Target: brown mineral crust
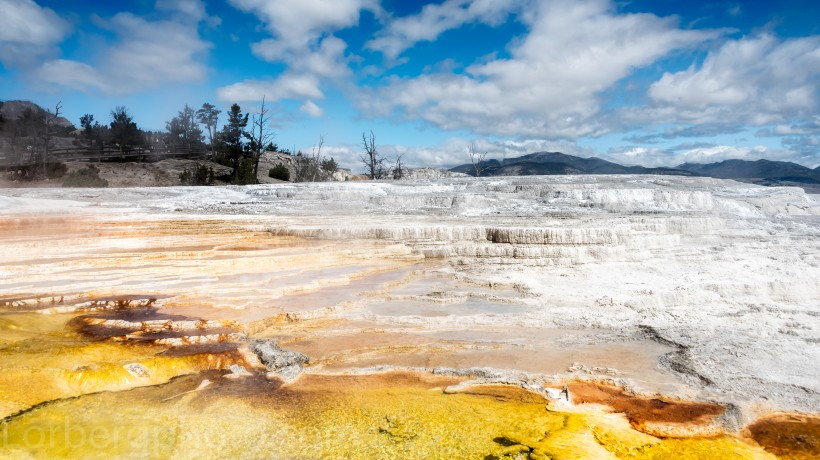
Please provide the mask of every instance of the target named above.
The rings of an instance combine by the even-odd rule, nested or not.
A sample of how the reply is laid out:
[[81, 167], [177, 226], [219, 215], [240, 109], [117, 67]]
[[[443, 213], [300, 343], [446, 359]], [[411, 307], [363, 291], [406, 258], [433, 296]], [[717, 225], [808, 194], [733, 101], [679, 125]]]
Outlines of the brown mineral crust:
[[726, 411], [726, 407], [718, 403], [686, 401], [646, 397], [629, 394], [617, 387], [591, 382], [572, 382], [567, 385], [573, 403], [578, 404], [588, 403], [605, 405], [626, 416], [635, 429], [654, 436], [667, 437], [713, 436], [722, 434], [722, 428], [718, 419]]
[[540, 403], [546, 403], [546, 399], [543, 395], [528, 390], [516, 385], [502, 384], [481, 384], [479, 385], [471, 385], [465, 388], [458, 389], [455, 393], [466, 394], [491, 398], [500, 402]]
[[767, 451], [782, 459], [804, 460], [820, 458], [820, 417], [811, 415], [793, 414], [773, 414], [759, 419], [744, 429], [742, 435], [752, 439]]
[[239, 349], [233, 349], [227, 348], [223, 351], [207, 350], [201, 353], [189, 355], [189, 360], [201, 369], [206, 369], [217, 370], [228, 369], [231, 365], [236, 364], [245, 367], [251, 367], [251, 363], [248, 363], [244, 354]]
[[216, 342], [214, 343], [198, 344], [181, 347], [173, 347], [158, 354], [161, 356], [176, 357], [198, 355], [214, 355], [238, 351], [241, 345], [242, 344], [235, 342]]
[[291, 388], [297, 391], [330, 391], [334, 388], [352, 388], [359, 387], [363, 388], [392, 387], [417, 387], [429, 389], [438, 388], [444, 389], [448, 386], [457, 384], [465, 380], [465, 378], [404, 371], [392, 371], [379, 373], [355, 375], [347, 374], [332, 374], [328, 375], [316, 374], [304, 374], [294, 384], [283, 388]]
[[139, 312], [143, 310], [153, 310], [157, 300], [166, 298], [169, 296], [145, 295], [134, 295], [122, 294], [115, 296], [87, 296], [83, 294], [46, 293], [19, 294], [12, 296], [0, 296], [0, 307], [8, 308], [12, 311], [35, 312], [42, 314], [74, 313], [87, 312]]
[[70, 321], [70, 325], [76, 328], [86, 336], [97, 339], [108, 339], [123, 341], [177, 345], [187, 345], [210, 342], [222, 342], [239, 340], [244, 336], [232, 321], [210, 321], [178, 315], [172, 315], [161, 313], [152, 308], [139, 307], [131, 309], [122, 308], [115, 311], [101, 314], [80, 316]]

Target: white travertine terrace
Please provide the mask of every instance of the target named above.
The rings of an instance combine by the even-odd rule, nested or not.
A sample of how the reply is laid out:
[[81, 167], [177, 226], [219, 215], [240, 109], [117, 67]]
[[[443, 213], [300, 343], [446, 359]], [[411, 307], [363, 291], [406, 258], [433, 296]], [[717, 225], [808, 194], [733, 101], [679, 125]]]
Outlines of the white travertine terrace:
[[[190, 233], [178, 239], [167, 235], [153, 242], [138, 234], [60, 245], [63, 262], [37, 262], [56, 248], [21, 237], [1, 241], [0, 294], [7, 297], [31, 292], [76, 294], [104, 291], [107, 295], [161, 293], [163, 309], [169, 313], [245, 323], [248, 335], [279, 338], [283, 347], [306, 353], [313, 360], [308, 372], [354, 372], [381, 367], [479, 369], [487, 375], [535, 375], [610, 379], [642, 391], [733, 403], [750, 413], [777, 409], [820, 412], [820, 201], [796, 188], [767, 188], [716, 179], [657, 176], [549, 176], [419, 181], [284, 184], [237, 187], [78, 190], [58, 189], [0, 189], [0, 213], [7, 219], [25, 219], [38, 215], [79, 217], [90, 221], [151, 222], [198, 222], [209, 228], [236, 228], [259, 235], [250, 248], [236, 249], [236, 232], [220, 248], [218, 235], [198, 242]], [[166, 256], [160, 260], [139, 256], [147, 247]], [[98, 256], [103, 253], [123, 254], [117, 265]], [[279, 247], [264, 246], [269, 241], [292, 241]]]

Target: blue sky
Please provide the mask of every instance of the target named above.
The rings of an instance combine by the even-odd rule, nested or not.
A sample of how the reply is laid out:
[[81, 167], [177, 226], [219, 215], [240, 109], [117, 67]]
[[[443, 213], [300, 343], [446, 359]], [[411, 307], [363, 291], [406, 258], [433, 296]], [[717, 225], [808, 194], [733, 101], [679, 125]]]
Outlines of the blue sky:
[[196, 108], [209, 101], [224, 110], [236, 101], [247, 111], [257, 111], [263, 95], [273, 108], [276, 142], [282, 147], [309, 150], [324, 135], [324, 152], [358, 171], [361, 133], [373, 130], [380, 152], [390, 159], [402, 154], [408, 166], [449, 166], [467, 162], [469, 144], [497, 159], [545, 150], [605, 158], [623, 163], [655, 166], [738, 158], [794, 161], [815, 168], [820, 161], [820, 1], [775, 1], [569, 0], [449, 0], [433, 2], [394, 0], [132, 0], [116, 1], [0, 0], [0, 100], [27, 99], [49, 108], [61, 100], [64, 114], [76, 124], [85, 112], [106, 123], [114, 106], [125, 105], [143, 129], [161, 129], [186, 103]]

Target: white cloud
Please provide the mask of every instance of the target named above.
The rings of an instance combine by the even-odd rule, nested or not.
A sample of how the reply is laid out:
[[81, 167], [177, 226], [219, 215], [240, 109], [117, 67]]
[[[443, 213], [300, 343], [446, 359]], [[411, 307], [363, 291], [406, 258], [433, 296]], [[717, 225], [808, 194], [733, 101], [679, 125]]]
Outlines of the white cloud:
[[231, 4], [242, 11], [252, 13], [264, 22], [265, 27], [281, 44], [282, 48], [296, 50], [306, 48], [325, 32], [341, 29], [355, 25], [358, 21], [361, 9], [377, 9], [377, 2], [373, 0], [301, 0], [297, 1], [267, 0], [228, 0]]
[[287, 74], [277, 79], [268, 81], [258, 81], [250, 80], [237, 83], [217, 89], [217, 95], [220, 100], [228, 102], [236, 102], [259, 101], [264, 97], [272, 101], [283, 99], [320, 99], [324, 97], [320, 87], [319, 79], [312, 75]]
[[[355, 172], [361, 172], [363, 168], [360, 158], [361, 150], [355, 145], [325, 145], [322, 149], [322, 156], [334, 159], [340, 167], [349, 169]], [[313, 145], [305, 145], [297, 150], [310, 153], [315, 144]]]
[[6, 65], [28, 65], [41, 56], [50, 52], [70, 31], [70, 25], [52, 10], [40, 6], [32, 0], [0, 0], [0, 61]]
[[[251, 48], [255, 56], [269, 62], [283, 62], [288, 66], [286, 71], [276, 79], [262, 82], [254, 81], [239, 82], [218, 90], [219, 97], [224, 100], [237, 101], [250, 101], [265, 94], [274, 100], [288, 98], [320, 99], [325, 97], [320, 85], [325, 78], [335, 82], [351, 74], [345, 54], [348, 44], [331, 33], [357, 24], [362, 10], [366, 9], [379, 11], [377, 0], [302, 0], [295, 2], [260, 0], [230, 0], [231, 4], [242, 11], [253, 14], [262, 21], [265, 29], [273, 36], [253, 44]], [[294, 80], [305, 80], [300, 83]]]
[[207, 18], [207, 15], [205, 5], [201, 0], [156, 0], [156, 9], [162, 11], [167, 11], [179, 13], [185, 18], [198, 22]]
[[759, 130], [757, 135], [762, 137], [777, 136], [790, 136], [801, 135], [820, 134], [820, 115], [816, 115], [806, 120], [802, 120], [798, 123], [786, 124], [779, 124], [772, 127]]
[[284, 62], [301, 71], [308, 71], [324, 77], [336, 77], [350, 73], [343, 58], [347, 44], [340, 39], [329, 34], [335, 31], [357, 25], [362, 9], [377, 9], [377, 4], [372, 0], [303, 0], [296, 2], [257, 0], [230, 0], [230, 3], [240, 10], [251, 13], [259, 18], [272, 37], [253, 44], [252, 51], [257, 57], [270, 62]]
[[313, 117], [320, 117], [323, 115], [324, 111], [310, 99], [309, 99], [300, 107], [300, 111], [309, 115]]
[[58, 83], [64, 86], [81, 89], [86, 88], [95, 88], [107, 93], [111, 92], [115, 89], [110, 87], [108, 82], [94, 67], [77, 61], [58, 59], [44, 62], [37, 70], [36, 74], [42, 81]]
[[508, 15], [512, 11], [518, 8], [522, 2], [517, 1], [469, 0], [448, 0], [443, 3], [426, 5], [418, 15], [399, 18], [389, 23], [386, 28], [373, 39], [366, 43], [366, 47], [379, 51], [391, 60], [395, 59], [403, 52], [417, 43], [423, 41], [433, 41], [443, 32], [457, 28], [467, 23], [478, 22], [494, 25], [501, 23]]
[[495, 60], [469, 67], [466, 74], [440, 73], [399, 80], [361, 96], [360, 106], [371, 114], [387, 116], [399, 110], [408, 118], [421, 118], [443, 129], [469, 129], [477, 133], [528, 137], [573, 138], [604, 133], [608, 130], [597, 117], [600, 113], [600, 94], [637, 68], [648, 65], [675, 49], [693, 45], [718, 35], [713, 31], [692, 31], [678, 29], [673, 21], [648, 14], [617, 14], [611, 2], [603, 0], [539, 2], [537, 9], [523, 17], [531, 31], [511, 49], [512, 58]]
[[[347, 44], [342, 40], [333, 36], [328, 36], [312, 51], [304, 53], [297, 58], [287, 59], [290, 65], [288, 69], [292, 72], [302, 72], [326, 78], [337, 78], [349, 75], [351, 71], [344, 59], [344, 54]], [[268, 61], [276, 61], [280, 59], [279, 52], [279, 42], [272, 39], [267, 39], [252, 45], [254, 54]]]
[[649, 95], [658, 106], [657, 110], [646, 112], [645, 118], [705, 123], [722, 122], [736, 122], [757, 125], [780, 123], [796, 118], [807, 117], [815, 113], [820, 101], [820, 81], [816, 78], [820, 71], [820, 35], [780, 41], [771, 35], [729, 41], [718, 50], [709, 54], [700, 67], [693, 65], [686, 70], [674, 73], [665, 73], [661, 79], [651, 85]]
[[608, 153], [604, 155], [600, 155], [600, 157], [626, 166], [636, 166], [655, 167], [670, 166], [681, 163], [680, 161], [676, 163], [674, 157], [670, 152], [657, 148], [653, 148], [628, 146], [628, 147], [611, 148]]
[[129, 13], [120, 13], [102, 24], [119, 35], [119, 41], [107, 48], [94, 59], [94, 65], [70, 60], [55, 60], [44, 62], [34, 74], [42, 81], [84, 90], [95, 89], [111, 94], [122, 94], [159, 86], [166, 83], [202, 81], [208, 71], [198, 57], [209, 49], [210, 44], [200, 39], [195, 24], [170, 21], [150, 21]]

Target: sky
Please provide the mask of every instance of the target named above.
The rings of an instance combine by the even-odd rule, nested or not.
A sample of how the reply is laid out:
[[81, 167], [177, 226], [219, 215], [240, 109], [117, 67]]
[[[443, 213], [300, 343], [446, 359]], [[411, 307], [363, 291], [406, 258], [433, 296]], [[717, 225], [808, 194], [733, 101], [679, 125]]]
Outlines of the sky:
[[61, 102], [64, 115], [77, 125], [85, 112], [106, 124], [114, 107], [125, 106], [142, 129], [159, 130], [187, 104], [196, 108], [209, 101], [222, 109], [221, 124], [230, 105], [237, 102], [244, 111], [258, 112], [263, 96], [272, 114], [271, 127], [279, 147], [310, 152], [324, 138], [322, 153], [355, 170], [361, 170], [362, 134], [373, 132], [379, 152], [391, 161], [401, 155], [405, 166], [447, 167], [469, 162], [469, 147], [498, 159], [539, 151], [557, 151], [584, 157], [595, 156], [628, 165], [672, 166], [685, 162], [714, 162], [733, 158], [793, 161], [813, 168], [820, 166], [820, 4], [815, 0], [706, 1], [688, 0], [451, 0], [437, 1], [375, 0], [122, 0], [118, 1], [0, 0], [0, 100], [30, 100], [50, 109]]

